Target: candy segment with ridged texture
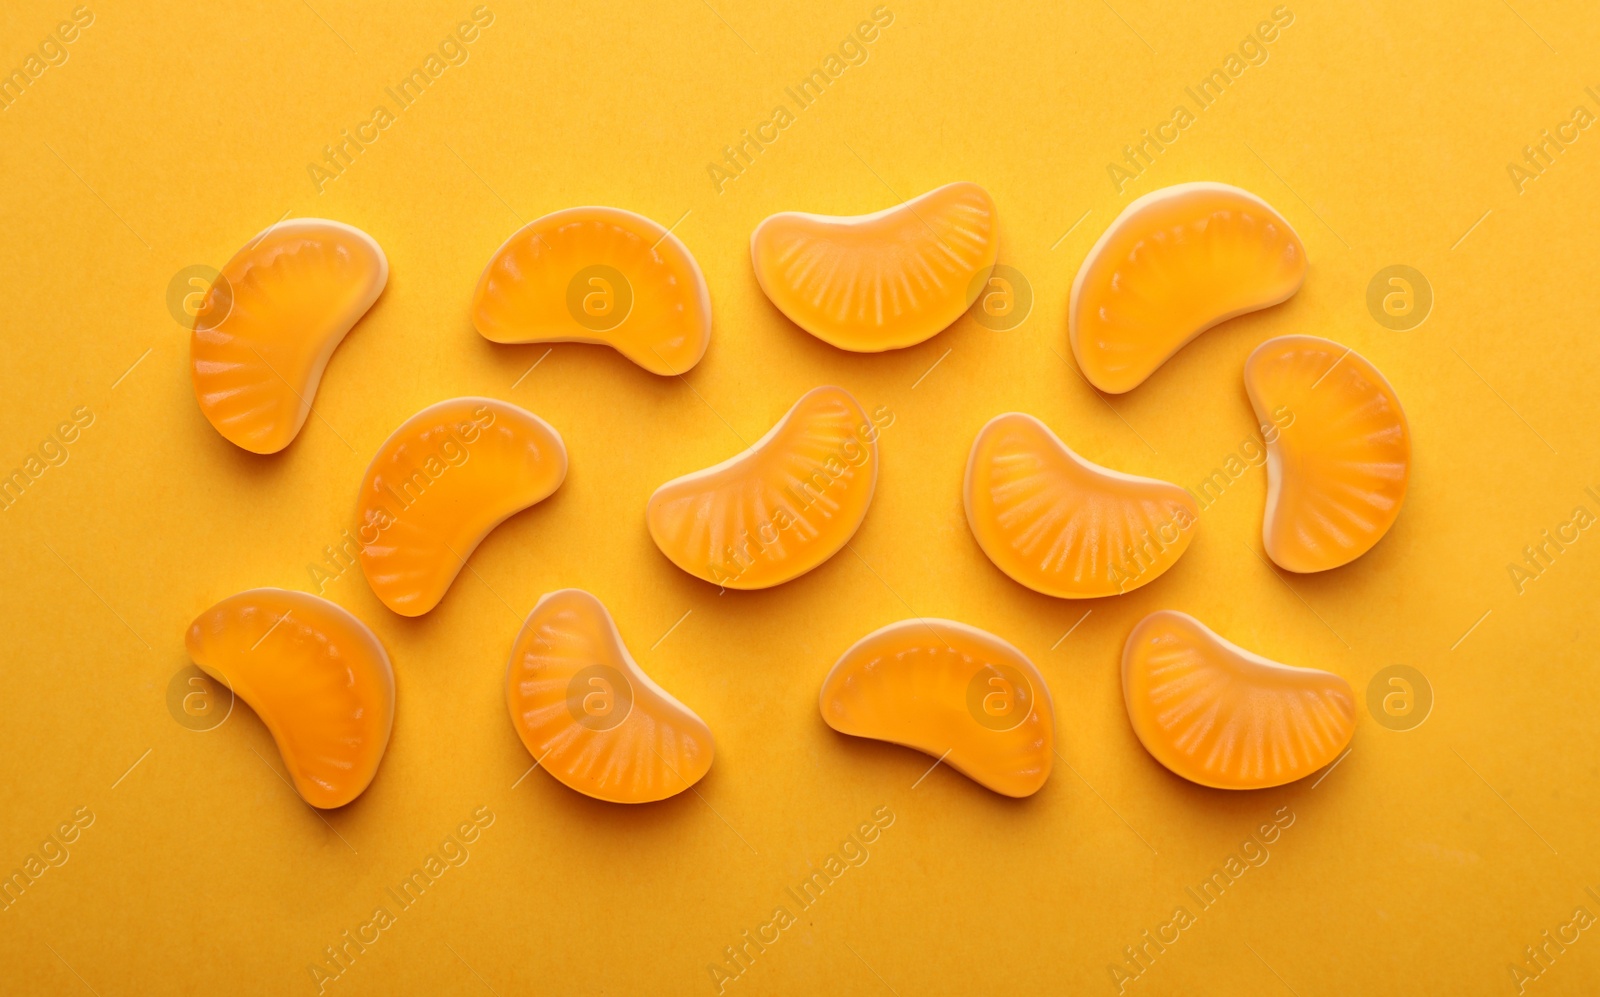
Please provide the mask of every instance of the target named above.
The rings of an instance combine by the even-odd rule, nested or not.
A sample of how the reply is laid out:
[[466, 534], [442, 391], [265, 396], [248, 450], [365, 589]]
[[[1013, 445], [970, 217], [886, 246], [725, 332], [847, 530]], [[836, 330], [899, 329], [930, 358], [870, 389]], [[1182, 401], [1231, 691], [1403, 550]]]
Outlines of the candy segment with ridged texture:
[[756, 445], [718, 465], [666, 482], [653, 493], [647, 506], [647, 525], [658, 548], [683, 571], [717, 585], [737, 589], [762, 589], [791, 580], [825, 562], [848, 542], [866, 515], [875, 488], [878, 466], [877, 439], [880, 428], [847, 390], [826, 385], [809, 391]]
[[1355, 726], [1355, 699], [1350, 685], [1340, 676], [1321, 670], [1280, 664], [1233, 645], [1187, 614], [1165, 610], [1150, 614], [1134, 627], [1123, 650], [1122, 677], [1125, 705], [1135, 733], [1152, 756], [1173, 773], [1198, 784], [1221, 789], [1262, 789], [1296, 781], [1335, 761], [1349, 743]]
[[900, 744], [939, 759], [995, 793], [1023, 798], [1039, 791], [1053, 766], [1053, 704], [1044, 678], [1030, 660], [1011, 644], [983, 630], [950, 620], [913, 618], [886, 626], [861, 639], [841, 656], [823, 682], [818, 702], [824, 721], [841, 733]]
[[407, 616], [421, 616], [438, 604], [478, 544], [506, 518], [549, 497], [564, 480], [568, 459], [561, 435], [540, 417], [509, 403], [482, 397], [464, 397], [443, 401], [423, 409], [396, 429], [380, 448], [365, 473], [358, 496], [356, 536], [363, 573], [375, 594], [394, 612]]
[[1103, 468], [1077, 455], [1037, 418], [1023, 413], [1006, 413], [994, 418], [981, 429], [970, 452], [964, 483], [964, 502], [970, 530], [989, 559], [1015, 581], [1045, 595], [1079, 599], [1115, 595], [1147, 584], [1169, 569], [1188, 547], [1199, 516], [1194, 498], [1178, 485]]
[[190, 345], [192, 387], [202, 412], [219, 433], [241, 448], [264, 455], [282, 450], [296, 437], [308, 417], [326, 365], [337, 346], [380, 295], [387, 281], [388, 263], [379, 245], [366, 233], [342, 223], [318, 219], [297, 219], [270, 226], [231, 258], [202, 298], [192, 326]]
[[375, 776], [389, 741], [395, 712], [395, 679], [387, 654], [371, 630], [349, 612], [317, 595], [264, 587], [242, 592], [214, 604], [193, 621], [184, 638], [188, 654], [198, 667], [228, 687], [257, 713], [272, 735], [296, 791], [310, 805], [324, 809], [344, 806], [364, 792]]
[[649, 218], [612, 207], [574, 207], [543, 216], [519, 229], [496, 251], [482, 273], [470, 305], [473, 324], [484, 337], [498, 343], [576, 342], [608, 345], [644, 369], [662, 376], [682, 374], [700, 361], [711, 339], [711, 307], [707, 285], [695, 258], [677, 236]]
[[972, 304], [995, 263], [999, 249], [995, 203], [986, 190], [970, 181], [942, 186], [902, 204], [868, 215], [842, 217], [789, 211], [767, 217], [751, 235], [751, 255], [758, 282], [772, 303], [797, 325], [831, 345], [854, 352], [876, 352], [907, 347], [929, 339], [959, 318]]
[[1283, 424], [1267, 441], [1268, 492], [1263, 523], [1263, 544], [1268, 555], [1283, 569], [1302, 573], [1328, 570], [1349, 563], [1375, 546], [1395, 523], [1407, 493], [1411, 460], [1411, 439], [1407, 420], [1394, 389], [1369, 361], [1342, 344], [1312, 336], [1284, 336], [1264, 342], [1246, 361], [1244, 377], [1248, 396], [1261, 424]]
[[1264, 200], [1240, 188], [1218, 183], [1186, 183], [1155, 191], [1132, 202], [1097, 241], [1074, 278], [1069, 309], [1069, 342], [1084, 376], [1101, 391], [1120, 394], [1137, 386], [1187, 343], [1206, 330], [1230, 318], [1282, 302], [1299, 290], [1307, 270], [1306, 250], [1290, 224]]
[[569, 589], [546, 594], [530, 613], [513, 646], [506, 677], [507, 699], [513, 725], [534, 761], [572, 790], [613, 803], [641, 803], [664, 799], [688, 789], [707, 773], [714, 757], [712, 733], [702, 719], [655, 683], [632, 659], [608, 611], [598, 599], [583, 590]]

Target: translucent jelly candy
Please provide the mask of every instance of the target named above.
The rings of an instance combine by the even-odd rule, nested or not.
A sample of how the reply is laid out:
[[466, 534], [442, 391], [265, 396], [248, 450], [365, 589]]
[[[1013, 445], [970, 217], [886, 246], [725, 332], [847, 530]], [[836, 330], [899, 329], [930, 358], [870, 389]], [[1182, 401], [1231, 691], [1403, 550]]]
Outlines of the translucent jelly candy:
[[997, 415], [977, 434], [968, 461], [963, 489], [969, 527], [986, 555], [1011, 578], [1037, 592], [1063, 598], [1088, 598], [1118, 594], [1147, 584], [1171, 567], [1188, 546], [1199, 515], [1194, 498], [1183, 488], [1157, 479], [1139, 477], [1103, 468], [1077, 455], [1039, 420], [1022, 412]]
[[202, 300], [191, 335], [191, 377], [201, 411], [220, 434], [243, 449], [262, 454], [278, 452], [295, 438], [308, 416], [323, 372], [335, 348], [381, 294], [388, 278], [388, 261], [377, 243], [364, 232], [338, 222], [316, 219], [297, 219], [273, 225], [233, 256]]
[[1125, 704], [1136, 735], [1153, 757], [1172, 772], [1195, 783], [1220, 789], [1256, 789], [1282, 785], [1302, 778], [1334, 760], [1352, 739], [1356, 708], [1352, 689], [1343, 678], [1328, 672], [1276, 663], [1231, 644], [1185, 613], [1164, 610], [1150, 614], [1135, 626], [1125, 646], [1121, 667]]
[[1411, 441], [1406, 417], [1391, 386], [1369, 361], [1338, 343], [1312, 336], [1285, 336], [1262, 343], [1245, 362], [1245, 386], [1261, 425], [1282, 428], [1266, 432], [1268, 489], [1262, 536], [1266, 552], [1281, 568], [1297, 572], [1319, 572], [1346, 564], [1372, 548], [1394, 523], [1406, 495], [1411, 458]]
[[974, 183], [957, 181], [872, 215], [832, 216], [794, 212], [779, 213], [766, 218], [752, 234], [751, 251], [756, 276], [767, 297], [797, 325], [833, 346], [857, 352], [877, 352], [911, 346], [929, 339], [959, 318], [976, 298], [995, 263], [998, 250], [995, 204], [986, 190]]
[[463, 397], [435, 403], [412, 416], [385, 441], [367, 469], [359, 495], [357, 512], [361, 567], [373, 591], [392, 611], [407, 616], [420, 616], [437, 605], [479, 542], [506, 518], [548, 497], [562, 483], [567, 469], [567, 455], [560, 435], [540, 418], [510, 403], [482, 397]]
[[628, 211], [607, 207], [576, 207], [548, 214], [519, 229], [497, 250], [482, 273], [471, 304], [472, 323], [485, 338], [498, 343], [572, 342], [606, 344], [647, 370], [660, 375], [682, 374], [700, 361], [710, 340], [711, 310], [707, 285], [697, 263], [683, 243], [656, 222]]
[[682, 570], [714, 584], [735, 589], [762, 589], [792, 580], [827, 560], [850, 540], [865, 516], [875, 488], [878, 467], [877, 428], [849, 391], [825, 385], [803, 395], [776, 426], [746, 451], [712, 467], [666, 482], [653, 493], [647, 507], [647, 527], [660, 550]]
[[711, 731], [699, 717], [651, 680], [632, 659], [609, 613], [598, 599], [583, 590], [567, 589], [544, 595], [529, 615], [514, 644], [507, 671], [507, 699], [513, 726], [537, 764], [571, 789], [595, 798], [618, 803], [641, 803], [664, 799], [686, 790], [705, 775], [713, 761], [714, 747]]
[[205, 610], [188, 628], [185, 641], [189, 656], [198, 666], [250, 705], [270, 730], [297, 792], [312, 806], [325, 809], [343, 806], [359, 796], [374, 778], [389, 740], [395, 709], [394, 675], [384, 647], [363, 623], [341, 607], [311, 594], [265, 587], [238, 593]]
[[950, 620], [913, 618], [892, 624], [867, 635], [845, 652], [825, 678], [818, 698], [822, 716], [831, 727], [842, 733], [905, 745], [944, 761], [993, 792], [1021, 798], [1039, 791], [1051, 772], [1053, 745], [1053, 705], [1043, 677], [1031, 661], [1012, 645], [984, 631]]
[[1070, 345], [1086, 378], [1102, 391], [1121, 394], [1139, 385], [1181, 347], [1207, 329], [1227, 319], [1284, 301], [1301, 287], [1307, 267], [1304, 247], [1294, 230], [1267, 202], [1239, 188], [1217, 183], [1186, 183], [1155, 191], [1132, 202], [1100, 237], [1075, 276], [1069, 311]]

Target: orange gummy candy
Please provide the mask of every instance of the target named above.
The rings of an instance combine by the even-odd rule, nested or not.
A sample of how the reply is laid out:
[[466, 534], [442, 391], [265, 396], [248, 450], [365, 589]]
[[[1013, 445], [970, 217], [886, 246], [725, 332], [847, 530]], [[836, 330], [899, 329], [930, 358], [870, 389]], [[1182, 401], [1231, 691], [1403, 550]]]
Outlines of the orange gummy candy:
[[1079, 269], [1073, 284], [1069, 314], [1069, 341], [1085, 377], [1100, 390], [1118, 394], [1135, 388], [1191, 339], [1224, 320], [1285, 301], [1301, 287], [1307, 268], [1305, 249], [1292, 227], [1267, 202], [1241, 189], [1220, 183], [1186, 183], [1155, 191], [1133, 201], [1100, 237]]
[[618, 803], [642, 803], [664, 799], [686, 790], [705, 775], [713, 761], [714, 745], [710, 730], [700, 718], [650, 679], [633, 661], [609, 613], [598, 599], [583, 590], [567, 589], [543, 595], [529, 615], [514, 643], [506, 675], [507, 699], [513, 726], [537, 764], [571, 789], [595, 798]]
[[394, 612], [407, 616], [420, 616], [437, 605], [479, 542], [506, 518], [548, 497], [564, 481], [568, 457], [560, 435], [542, 419], [512, 404], [484, 397], [462, 397], [433, 404], [417, 413], [396, 429], [375, 454], [361, 484], [357, 512], [361, 567], [374, 593]]
[[551, 213], [520, 228], [496, 251], [480, 277], [471, 305], [472, 322], [483, 336], [497, 343], [575, 342], [609, 345], [643, 368], [659, 375], [682, 374], [700, 361], [710, 340], [711, 310], [707, 284], [693, 256], [676, 236], [649, 218], [612, 207], [575, 207]]
[[1185, 489], [1164, 481], [1121, 473], [1093, 464], [1070, 450], [1042, 421], [1024, 413], [1006, 413], [987, 422], [975, 439], [966, 468], [964, 499], [969, 525], [983, 552], [1008, 576], [1037, 592], [1061, 598], [1088, 598], [1113, 595], [1140, 587], [1167, 571], [1188, 547], [1199, 512], [1194, 499]]
[[648, 502], [647, 521], [652, 538], [667, 557], [689, 574], [731, 589], [762, 589], [791, 580], [823, 563], [849, 541], [866, 515], [874, 491], [878, 467], [877, 428], [853, 396], [842, 388], [824, 385], [805, 394], [762, 439], [742, 453], [712, 467], [666, 482], [655, 491]]
[[296, 219], [271, 226], [230, 259], [200, 302], [191, 337], [191, 373], [194, 392], [204, 415], [220, 434], [243, 449], [262, 454], [278, 452], [295, 438], [309, 414], [323, 372], [336, 347], [382, 292], [389, 272], [386, 257], [376, 242], [364, 232], [342, 223], [317, 219]]
[[269, 728], [298, 794], [311, 805], [323, 809], [341, 807], [359, 796], [373, 780], [388, 744], [395, 712], [395, 678], [385, 649], [363, 623], [341, 607], [308, 593], [263, 587], [238, 593], [208, 608], [189, 626], [185, 643], [192, 661], [249, 705]]
[[1327, 339], [1298, 335], [1275, 338], [1260, 345], [1246, 361], [1244, 378], [1248, 396], [1262, 426], [1281, 427], [1267, 433], [1268, 492], [1263, 527], [1264, 549], [1277, 565], [1294, 572], [1324, 571], [1350, 562], [1372, 548], [1396, 521], [1407, 491], [1411, 458], [1411, 440], [1405, 414], [1393, 389], [1372, 363], [1348, 348]]
[[1039, 791], [1051, 772], [1053, 756], [1053, 705], [1045, 679], [1029, 659], [1009, 643], [982, 630], [949, 620], [912, 618], [886, 626], [862, 638], [842, 655], [823, 682], [818, 702], [825, 722], [842, 733], [901, 744], [942, 760], [995, 793], [1023, 798]]
[[1221, 789], [1260, 789], [1296, 781], [1333, 762], [1353, 736], [1355, 717], [1354, 694], [1345, 679], [1325, 671], [1279, 664], [1232, 644], [1187, 614], [1165, 610], [1150, 614], [1137, 624], [1127, 640], [1121, 662], [1125, 705], [1135, 733], [1152, 756], [1173, 773], [1198, 784]]
[[751, 235], [751, 255], [757, 279], [769, 299], [800, 328], [837, 347], [857, 352], [875, 352], [911, 346], [929, 339], [959, 318], [977, 298], [995, 263], [999, 251], [995, 204], [986, 190], [972, 182], [947, 184], [902, 204], [868, 215], [842, 217], [788, 211], [767, 217]]

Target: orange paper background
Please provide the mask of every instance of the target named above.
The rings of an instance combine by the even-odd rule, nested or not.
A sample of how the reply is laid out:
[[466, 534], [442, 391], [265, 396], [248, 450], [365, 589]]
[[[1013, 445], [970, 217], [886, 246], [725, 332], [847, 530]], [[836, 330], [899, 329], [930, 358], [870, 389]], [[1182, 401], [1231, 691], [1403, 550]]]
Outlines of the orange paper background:
[[[894, 823], [723, 992], [757, 994], [1117, 993], [1112, 968], [1281, 807], [1295, 822], [1124, 991], [1151, 994], [1517, 993], [1512, 967], [1583, 908], [1600, 916], [1595, 660], [1600, 541], [1585, 530], [1521, 586], [1507, 569], [1582, 506], [1600, 516], [1594, 234], [1600, 227], [1600, 131], [1578, 127], [1541, 175], [1517, 182], [1506, 168], [1581, 107], [1600, 117], [1600, 16], [1591, 5], [1540, 0], [1463, 4], [1291, 0], [1292, 24], [1121, 191], [1107, 171], [1272, 13], [1270, 0], [1171, 6], [1147, 0], [957, 5], [891, 0], [892, 24], [721, 191], [707, 170], [872, 14], [867, 1], [769, 4], [730, 0], [572, 5], [493, 0], [493, 23], [320, 192], [307, 170], [473, 12], [470, 0], [385, 4], [353, 0], [183, 5], [94, 0], [92, 24], [0, 114], [1, 470], [20, 466], [80, 406], [94, 421], [1, 517], [0, 871], [20, 868], [79, 807], [94, 820], [0, 917], [7, 993], [317, 993], [311, 967], [475, 811], [494, 822], [324, 993], [717, 993], [709, 970], [880, 807]], [[384, 610], [355, 570], [325, 582], [325, 595], [372, 625], [396, 664], [399, 716], [379, 777], [357, 803], [319, 818], [289, 790], [267, 729], [242, 706], [214, 731], [185, 730], [166, 706], [188, 621], [222, 596], [263, 584], [314, 590], [310, 568], [349, 522], [362, 469], [389, 431], [425, 404], [459, 394], [494, 395], [536, 411], [565, 436], [572, 472], [555, 496], [492, 533], [435, 612], [413, 621]], [[1416, 445], [1411, 494], [1390, 536], [1350, 567], [1315, 577], [1285, 576], [1258, 557], [1265, 473], [1249, 466], [1203, 514], [1191, 549], [1168, 575], [1127, 596], [1078, 605], [1025, 591], [985, 560], [964, 523], [959, 481], [973, 434], [999, 411], [1031, 411], [1094, 462], [1195, 487], [1253, 434], [1240, 366], [1256, 343], [1294, 331], [1350, 344], [1387, 374], [1407, 408]], [[1182, 609], [1259, 654], [1343, 674], [1362, 697], [1378, 669], [1404, 663], [1425, 674], [1436, 701], [1423, 726], [1397, 733], [1362, 713], [1349, 756], [1320, 782], [1232, 795], [1185, 784], [1155, 764], [1132, 735], [1121, 702], [1117, 660], [1132, 623], [1158, 607]], [[869, 357], [829, 348], [787, 322], [760, 293], [748, 260], [748, 233], [775, 210], [867, 213], [956, 178], [981, 182], [998, 201], [1002, 262], [1025, 274], [1036, 300], [1025, 323], [1001, 333], [967, 317], [920, 347]], [[1236, 183], [1270, 200], [1303, 235], [1312, 267], [1297, 297], [1204, 334], [1129, 395], [1101, 397], [1076, 376], [1064, 329], [1071, 277], [1097, 235], [1134, 196], [1188, 179]], [[301, 436], [274, 458], [240, 452], [206, 424], [191, 396], [186, 333], [166, 308], [168, 282], [186, 265], [215, 265], [283, 216], [338, 218], [374, 235], [392, 262], [388, 290], [332, 358]], [[823, 382], [891, 411], [876, 499], [850, 550], [777, 590], [723, 594], [675, 569], [649, 542], [642, 510], [658, 483], [730, 456]], [[488, 255], [523, 221], [574, 204], [617, 204], [674, 227], [705, 269], [716, 317], [709, 353], [684, 379], [654, 377], [600, 346], [494, 346], [471, 329], [466, 302]], [[574, 585], [602, 598], [643, 668], [711, 724], [719, 755], [697, 792], [634, 810], [587, 800], [535, 770], [507, 720], [501, 676], [518, 622], [543, 592]], [[814, 697], [831, 662], [865, 632], [911, 615], [948, 616], [995, 632], [1028, 653], [1052, 684], [1061, 762], [1035, 798], [1000, 799], [912, 751], [841, 737], [822, 724]], [[1368, 281], [1392, 263], [1419, 269], [1436, 299], [1423, 325], [1385, 329], [1367, 309]], [[22, 65], [73, 7], [67, 0], [0, 10], [0, 70]], [[1581, 930], [1526, 989], [1558, 995], [1600, 991], [1600, 936]]]

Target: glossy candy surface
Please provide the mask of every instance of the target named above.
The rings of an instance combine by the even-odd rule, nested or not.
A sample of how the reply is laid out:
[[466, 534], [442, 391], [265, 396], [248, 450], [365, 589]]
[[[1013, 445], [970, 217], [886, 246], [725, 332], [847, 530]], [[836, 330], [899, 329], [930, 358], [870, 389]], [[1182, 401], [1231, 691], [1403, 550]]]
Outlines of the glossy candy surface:
[[1042, 674], [1018, 649], [989, 633], [954, 621], [914, 618], [891, 624], [864, 637], [843, 654], [823, 682], [818, 702], [825, 722], [841, 733], [887, 741], [916, 749], [949, 764], [988, 789], [1007, 796], [1024, 797], [1038, 791], [1049, 776], [1053, 760], [1053, 704]]
[[707, 724], [648, 677], [633, 660], [603, 603], [584, 590], [568, 589], [544, 595], [528, 617], [513, 646], [506, 677], [508, 707], [515, 730], [538, 765], [573, 790], [598, 799], [621, 803], [641, 803], [663, 799], [686, 790], [705, 775], [713, 761], [714, 743]]
[[964, 499], [969, 527], [986, 555], [1011, 578], [1035, 591], [1062, 598], [1088, 598], [1120, 594], [1148, 583], [1170, 568], [1187, 548], [1198, 520], [1197, 504], [1187, 491], [1168, 482], [1121, 473], [1089, 462], [1072, 451], [1041, 421], [1024, 413], [1006, 413], [987, 422], [974, 441], [966, 468]]
[[576, 207], [548, 214], [519, 229], [493, 255], [481, 276], [471, 303], [472, 322], [483, 336], [497, 343], [577, 342], [608, 345], [650, 372], [661, 375], [682, 374], [700, 361], [710, 341], [711, 311], [708, 288], [696, 260], [678, 237], [650, 219], [626, 210], [608, 207]]
[[443, 401], [423, 409], [397, 428], [379, 449], [365, 473], [358, 496], [357, 517], [361, 567], [374, 593], [395, 613], [417, 617], [436, 606], [481, 540], [506, 518], [550, 496], [564, 480], [568, 458], [560, 435], [540, 418], [510, 403], [482, 397], [464, 397]]
[[1239, 188], [1217, 183], [1186, 183], [1155, 191], [1132, 202], [1097, 241], [1075, 277], [1069, 309], [1069, 341], [1084, 375], [1097, 389], [1112, 393], [1126, 392], [1140, 384], [1181, 347], [1207, 329], [1230, 318], [1284, 301], [1299, 289], [1308, 269], [1304, 246], [1291, 226], [1267, 202]]
[[974, 183], [957, 181], [901, 204], [866, 216], [836, 216], [787, 211], [766, 218], [751, 235], [751, 253], [757, 279], [769, 299], [795, 324], [833, 346], [857, 352], [875, 352], [911, 346], [929, 339], [959, 318], [972, 304], [997, 260], [998, 238], [995, 204], [986, 190]]
[[1173, 773], [1198, 784], [1220, 789], [1260, 789], [1296, 781], [1334, 761], [1353, 737], [1356, 705], [1351, 687], [1342, 677], [1325, 671], [1276, 663], [1228, 642], [1185, 613], [1165, 610], [1150, 614], [1134, 627], [1125, 646], [1122, 662], [1124, 702], [1135, 733], [1152, 756]]
[[847, 543], [866, 515], [874, 491], [878, 469], [877, 426], [851, 394], [840, 387], [823, 386], [806, 393], [766, 435], [747, 450], [715, 466], [666, 482], [654, 492], [647, 506], [647, 522], [652, 537], [663, 553], [684, 571], [719, 586], [738, 589], [762, 589], [786, 582], [823, 563]]
[[343, 806], [361, 794], [374, 778], [387, 746], [395, 712], [395, 683], [387, 653], [368, 627], [344, 609], [315, 595], [264, 587], [239, 593], [208, 608], [189, 626], [185, 641], [189, 656], [202, 669], [251, 706], [270, 730], [296, 791], [312, 806], [325, 809]]
[[335, 348], [381, 294], [388, 277], [388, 261], [377, 243], [364, 232], [342, 223], [317, 219], [295, 219], [274, 225], [258, 235], [228, 261], [202, 300], [191, 331], [191, 375], [194, 392], [203, 413], [220, 434], [243, 449], [262, 454], [278, 452], [292, 442], [309, 415], [324, 370]]
[[1266, 552], [1281, 568], [1297, 572], [1319, 572], [1349, 563], [1373, 547], [1395, 523], [1407, 491], [1411, 461], [1411, 439], [1405, 414], [1392, 387], [1371, 363], [1342, 344], [1313, 336], [1286, 336], [1264, 342], [1246, 360], [1244, 380], [1251, 403], [1262, 425], [1282, 424], [1282, 428], [1267, 437], [1268, 490], [1262, 538]]

